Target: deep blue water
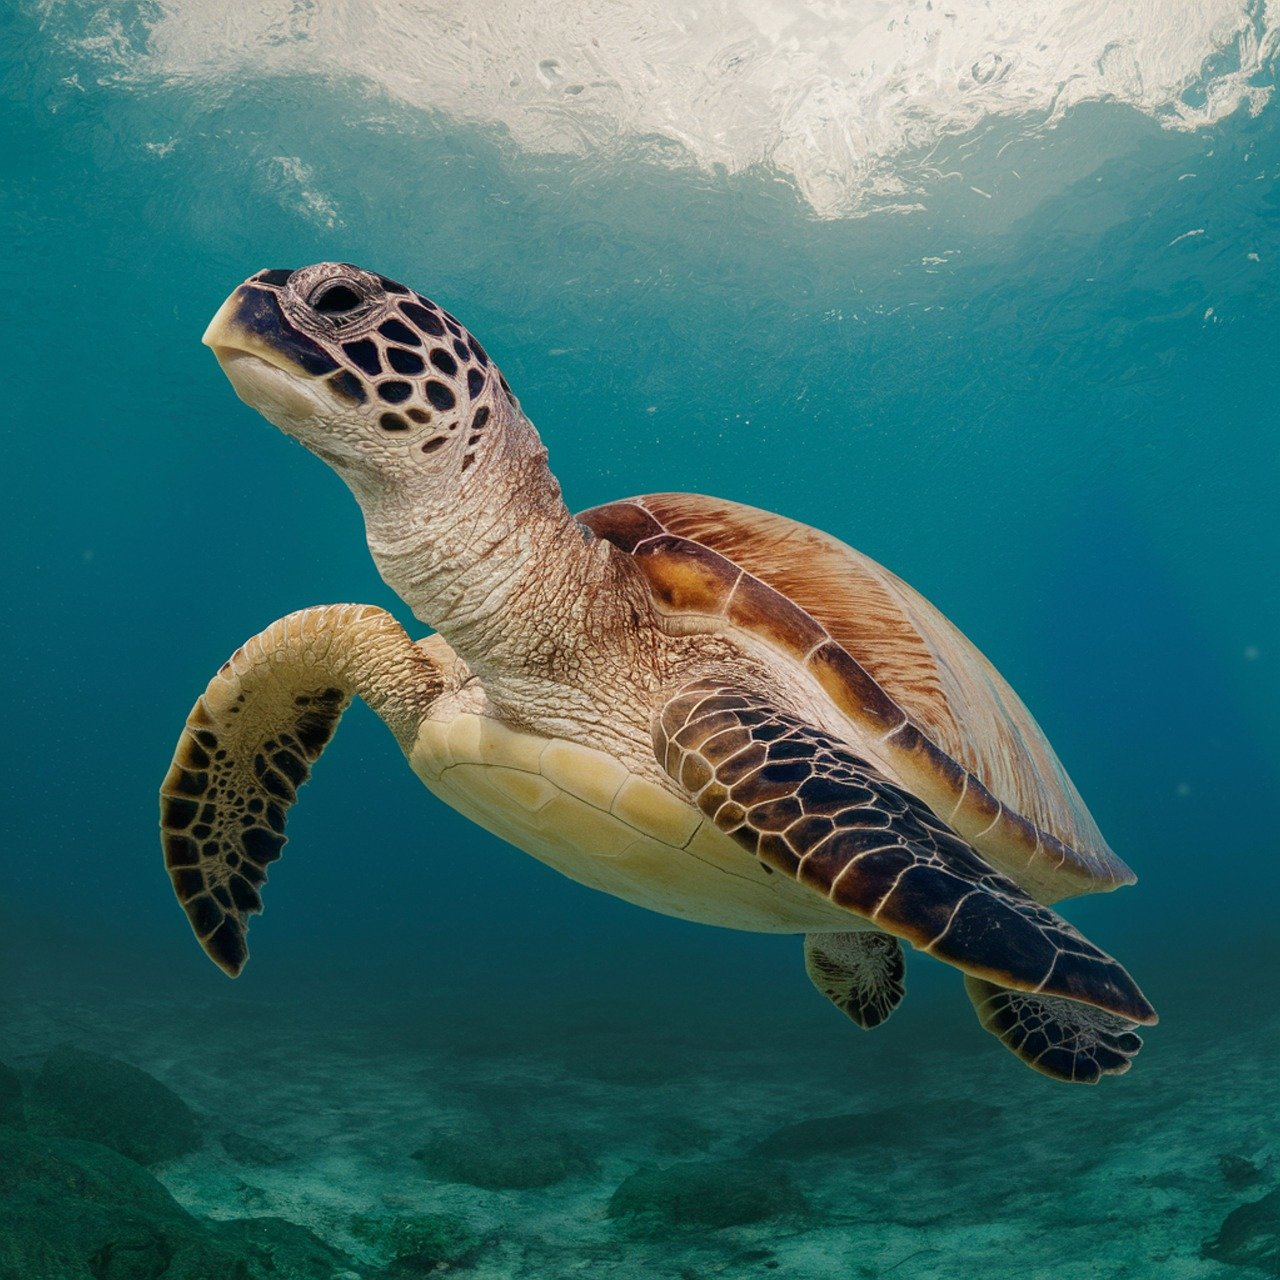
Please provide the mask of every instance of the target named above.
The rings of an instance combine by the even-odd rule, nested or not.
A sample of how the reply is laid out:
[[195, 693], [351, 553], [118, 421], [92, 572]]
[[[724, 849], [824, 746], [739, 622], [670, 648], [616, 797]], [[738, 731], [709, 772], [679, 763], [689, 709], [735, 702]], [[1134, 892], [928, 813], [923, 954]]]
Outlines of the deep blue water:
[[[88, 10], [6, 12], [0, 211], [5, 328], [0, 790], [0, 902], [12, 994], [88, 978], [131, 991], [176, 990], [197, 1006], [230, 990], [194, 944], [162, 870], [155, 795], [187, 708], [228, 653], [279, 615], [312, 603], [354, 599], [382, 605], [422, 632], [372, 568], [357, 508], [335, 477], [240, 405], [198, 336], [225, 293], [256, 268], [349, 259], [413, 284], [465, 320], [500, 364], [543, 437], [572, 508], [661, 488], [715, 493], [817, 524], [874, 556], [925, 593], [986, 652], [1030, 705], [1138, 886], [1069, 906], [1070, 917], [1126, 962], [1166, 1017], [1120, 1090], [1181, 1069], [1160, 1038], [1195, 1019], [1214, 968], [1215, 1013], [1274, 994], [1280, 640], [1277, 363], [1280, 284], [1280, 103], [1176, 133], [1120, 103], [1082, 104], [1047, 131], [996, 118], [963, 140], [963, 175], [940, 176], [918, 211], [822, 219], [777, 174], [520, 153], [492, 129], [381, 100], [365, 85], [287, 74], [240, 84], [110, 78], [66, 37]], [[237, 995], [289, 1001], [318, 990], [486, 993], [530, 1019], [579, 987], [647, 998], [688, 987], [767, 1033], [772, 1009], [811, 999], [796, 941], [705, 930], [643, 913], [561, 879], [448, 812], [416, 783], [378, 720], [354, 707], [301, 797]], [[963, 1000], [952, 974], [918, 959], [902, 1026], [925, 1027], [935, 1005]], [[854, 1061], [865, 1045], [831, 1014], [830, 1062]]]

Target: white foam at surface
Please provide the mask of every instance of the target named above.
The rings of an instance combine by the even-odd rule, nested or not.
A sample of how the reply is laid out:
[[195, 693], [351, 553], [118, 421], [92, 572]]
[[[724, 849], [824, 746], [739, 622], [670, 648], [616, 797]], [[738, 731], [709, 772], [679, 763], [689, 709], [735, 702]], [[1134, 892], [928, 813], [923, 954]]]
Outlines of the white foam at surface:
[[[1118, 101], [1176, 129], [1193, 129], [1266, 103], [1277, 52], [1279, 0], [875, 0], [557, 0], [476, 0], [470, 5], [414, 0], [156, 0], [143, 37], [121, 28], [112, 8], [100, 9], [75, 42], [106, 63], [115, 79], [205, 83], [296, 73], [357, 78], [395, 99], [460, 121], [500, 127], [513, 145], [535, 154], [588, 154], [652, 142], [655, 155], [731, 173], [766, 164], [791, 177], [816, 212], [829, 217], [913, 204], [928, 181], [930, 149], [991, 119], [1015, 117], [1049, 125], [1082, 101]], [[45, 18], [56, 26], [61, 5], [46, 0]]]

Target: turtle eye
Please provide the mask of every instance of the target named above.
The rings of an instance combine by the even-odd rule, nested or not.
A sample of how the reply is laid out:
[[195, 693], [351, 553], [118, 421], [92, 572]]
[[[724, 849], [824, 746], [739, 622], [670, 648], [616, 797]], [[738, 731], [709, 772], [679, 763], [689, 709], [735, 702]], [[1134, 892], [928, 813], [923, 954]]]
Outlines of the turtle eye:
[[335, 318], [346, 315], [360, 307], [362, 300], [355, 290], [346, 283], [339, 282], [327, 286], [323, 286], [312, 295], [309, 304], [317, 313]]
[[376, 278], [347, 263], [319, 263], [293, 272], [279, 295], [286, 318], [294, 325], [325, 342], [337, 339], [369, 350], [370, 360], [355, 360], [364, 371], [372, 375], [380, 370], [372, 342], [358, 341], [387, 318], [388, 307], [387, 296]]

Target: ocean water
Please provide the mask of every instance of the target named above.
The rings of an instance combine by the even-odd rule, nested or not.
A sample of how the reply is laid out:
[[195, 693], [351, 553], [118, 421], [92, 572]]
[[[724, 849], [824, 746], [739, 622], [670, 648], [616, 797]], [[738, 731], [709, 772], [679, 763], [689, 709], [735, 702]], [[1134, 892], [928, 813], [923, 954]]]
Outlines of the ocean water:
[[[3, 278], [6, 298], [0, 869], [0, 1172], [2, 1277], [474, 1276], [1201, 1277], [1280, 1273], [1275, 795], [1280, 778], [1280, 410], [1280, 116], [1275, 5], [1071, 6], [765, 3], [445, 7], [431, 0], [18, 3], [0, 13]], [[419, 785], [376, 716], [354, 705], [298, 801], [243, 976], [232, 984], [201, 953], [171, 892], [158, 845], [155, 796], [188, 707], [244, 639], [295, 608], [345, 599], [381, 605], [423, 634], [368, 559], [359, 512], [341, 482], [239, 402], [199, 337], [223, 297], [255, 269], [352, 260], [415, 286], [460, 317], [493, 354], [540, 431], [572, 509], [659, 489], [709, 492], [823, 527], [887, 565], [931, 599], [993, 659], [1039, 720], [1137, 886], [1066, 904], [1065, 914], [1130, 969], [1162, 1014], [1129, 1074], [1075, 1090], [1029, 1072], [976, 1025], [956, 972], [915, 955], [902, 1009], [868, 1034], [827, 1006], [806, 980], [799, 940], [699, 927], [641, 911], [559, 877], [444, 808]], [[187, 1139], [139, 1152], [125, 1139], [169, 1112]], [[103, 1178], [47, 1193], [49, 1170], [97, 1161]]]

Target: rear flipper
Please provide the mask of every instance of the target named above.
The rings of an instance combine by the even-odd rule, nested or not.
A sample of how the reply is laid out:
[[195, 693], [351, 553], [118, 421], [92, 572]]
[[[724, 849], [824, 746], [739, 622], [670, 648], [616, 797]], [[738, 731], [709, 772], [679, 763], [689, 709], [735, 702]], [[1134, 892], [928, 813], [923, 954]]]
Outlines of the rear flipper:
[[905, 960], [901, 942], [879, 931], [813, 934], [805, 936], [806, 969], [815, 987], [861, 1028], [869, 1030], [879, 1025], [893, 1012], [904, 993]]
[[1135, 1031], [1136, 1023], [1071, 999], [1011, 990], [966, 973], [964, 985], [982, 1025], [1030, 1067], [1046, 1075], [1069, 1082], [1096, 1083], [1104, 1075], [1120, 1075], [1128, 1071], [1143, 1042]]

